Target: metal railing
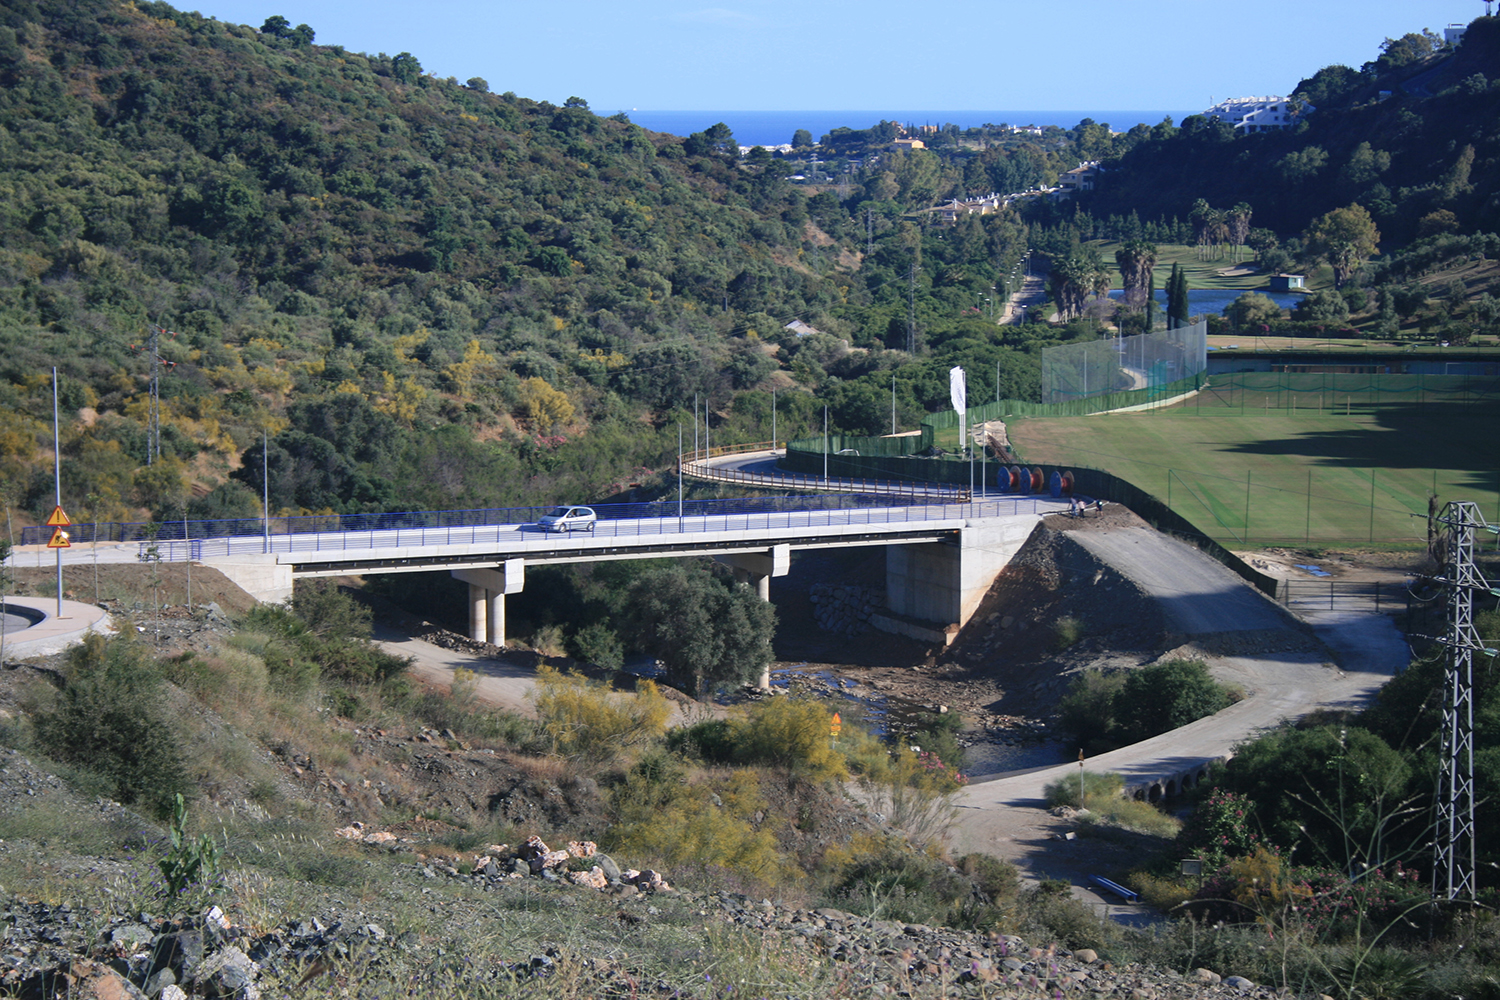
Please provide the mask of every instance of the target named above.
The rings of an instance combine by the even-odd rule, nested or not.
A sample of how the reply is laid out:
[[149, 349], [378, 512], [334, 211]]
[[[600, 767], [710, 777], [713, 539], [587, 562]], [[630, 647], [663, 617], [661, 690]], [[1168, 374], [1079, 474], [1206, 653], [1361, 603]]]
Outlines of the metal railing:
[[1406, 584], [1376, 581], [1364, 582], [1309, 580], [1283, 580], [1278, 588], [1278, 596], [1286, 606], [1305, 611], [1351, 611], [1365, 613], [1394, 613], [1409, 609], [1410, 593]]
[[[148, 550], [154, 547], [161, 560], [167, 562], [274, 553], [306, 553], [386, 550], [430, 546], [492, 546], [496, 555], [552, 554], [607, 549], [624, 539], [671, 539], [663, 547], [705, 540], [703, 536], [900, 524], [914, 524], [1043, 513], [1063, 508], [1061, 503], [1043, 498], [1015, 497], [963, 503], [884, 503], [879, 506], [841, 506], [830, 503], [803, 509], [781, 509], [772, 505], [795, 498], [748, 498], [741, 500], [683, 502], [680, 513], [676, 502], [594, 506], [598, 519], [592, 532], [546, 533], [532, 521], [426, 527], [397, 527], [279, 533], [271, 536], [244, 536], [183, 540], [141, 541], [141, 557], [149, 560]], [[856, 497], [816, 497], [801, 500], [852, 500]]]
[[824, 477], [815, 475], [777, 471], [773, 473], [749, 472], [737, 469], [725, 469], [712, 465], [712, 458], [763, 452], [775, 453], [775, 442], [760, 442], [752, 444], [721, 446], [687, 452], [679, 456], [679, 465], [684, 475], [703, 480], [791, 490], [812, 490], [886, 497], [939, 498], [946, 502], [967, 502], [973, 497], [970, 489], [934, 482], [877, 480], [848, 477]]

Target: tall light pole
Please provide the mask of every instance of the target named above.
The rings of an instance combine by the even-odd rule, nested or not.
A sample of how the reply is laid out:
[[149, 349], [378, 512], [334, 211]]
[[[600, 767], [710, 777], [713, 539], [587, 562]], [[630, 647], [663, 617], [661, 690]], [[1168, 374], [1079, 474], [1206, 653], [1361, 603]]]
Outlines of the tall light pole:
[[823, 449], [823, 479], [826, 487], [828, 477], [829, 434], [828, 427], [828, 408], [825, 404], [824, 410]]
[[263, 505], [264, 533], [263, 552], [269, 553], [271, 549], [270, 540], [269, 517], [269, 490], [268, 467], [268, 432], [263, 429]]
[[[61, 512], [60, 481], [60, 439], [58, 409], [58, 378], [57, 369], [54, 365], [52, 371], [53, 391], [54, 455], [56, 509]], [[56, 616], [62, 619], [63, 587], [62, 580], [61, 547], [56, 550]]]
[[893, 373], [891, 384], [891, 432], [893, 436], [897, 433], [896, 398], [896, 380]]
[[772, 393], [772, 405], [773, 431], [771, 443], [772, 449], [773, 456], [775, 452], [777, 444], [777, 417], [776, 396], [777, 390], [773, 388]]

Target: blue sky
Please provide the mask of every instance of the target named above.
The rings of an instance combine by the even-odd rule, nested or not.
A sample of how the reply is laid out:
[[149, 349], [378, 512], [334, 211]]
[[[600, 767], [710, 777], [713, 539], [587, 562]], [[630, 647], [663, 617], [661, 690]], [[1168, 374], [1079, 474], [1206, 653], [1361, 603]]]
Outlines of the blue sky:
[[1273, 0], [1233, 4], [1208, 0], [1077, 0], [1059, 3], [959, 0], [937, 6], [887, 0], [661, 0], [635, 4], [589, 0], [561, 3], [461, 0], [210, 0], [195, 7], [206, 16], [257, 27], [273, 13], [315, 28], [317, 41], [367, 53], [411, 51], [437, 77], [484, 77], [493, 89], [556, 102], [580, 95], [599, 113], [638, 109], [794, 110], [827, 109], [1061, 110], [1202, 108], [1224, 97], [1283, 94], [1320, 67], [1337, 62], [1356, 66], [1375, 57], [1385, 37], [1472, 20], [1483, 13], [1482, 0]]

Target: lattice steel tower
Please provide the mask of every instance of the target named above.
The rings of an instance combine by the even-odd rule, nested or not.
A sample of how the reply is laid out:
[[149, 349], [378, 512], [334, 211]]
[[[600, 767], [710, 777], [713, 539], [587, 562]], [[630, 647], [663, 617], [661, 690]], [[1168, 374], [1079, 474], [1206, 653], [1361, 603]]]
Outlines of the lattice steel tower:
[[1437, 521], [1446, 526], [1444, 584], [1447, 589], [1448, 628], [1441, 642], [1447, 648], [1448, 664], [1445, 676], [1445, 714], [1435, 833], [1433, 896], [1449, 900], [1475, 899], [1474, 743], [1472, 661], [1475, 652], [1492, 655], [1473, 625], [1473, 593], [1494, 593], [1474, 563], [1475, 529], [1495, 530], [1481, 516], [1477, 503], [1454, 502], [1447, 504]]

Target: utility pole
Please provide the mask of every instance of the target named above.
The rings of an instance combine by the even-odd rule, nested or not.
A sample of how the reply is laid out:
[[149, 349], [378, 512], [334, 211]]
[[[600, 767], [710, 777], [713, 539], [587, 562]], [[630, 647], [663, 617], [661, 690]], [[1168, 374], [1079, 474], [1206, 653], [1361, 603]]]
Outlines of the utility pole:
[[907, 350], [909, 354], [915, 355], [915, 289], [917, 266], [914, 260], [910, 265], [909, 276], [909, 305]]

